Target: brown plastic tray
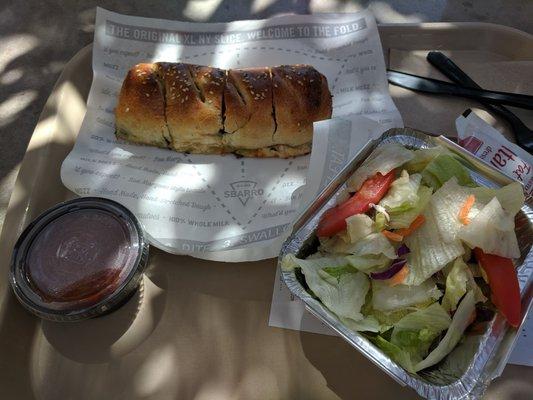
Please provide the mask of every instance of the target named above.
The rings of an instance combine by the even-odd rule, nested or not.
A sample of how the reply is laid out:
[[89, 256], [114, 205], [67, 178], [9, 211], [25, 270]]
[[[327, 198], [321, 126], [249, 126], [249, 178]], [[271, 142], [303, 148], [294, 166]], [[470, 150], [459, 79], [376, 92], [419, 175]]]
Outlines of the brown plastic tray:
[[[11, 293], [6, 279], [0, 280], [0, 398], [21, 400], [104, 399], [324, 399], [339, 398], [412, 399], [416, 397], [413, 391], [399, 385], [339, 338], [268, 327], [267, 323], [276, 265], [275, 259], [252, 263], [224, 264], [167, 254], [154, 248], [141, 291], [117, 312], [104, 317], [79, 323], [61, 324], [40, 321], [25, 311]], [[45, 106], [24, 158], [9, 205], [0, 240], [1, 272], [6, 278], [12, 247], [21, 230], [41, 212], [58, 202], [74, 197], [61, 183], [59, 172], [61, 164], [73, 145], [85, 112], [85, 104], [91, 81], [91, 47], [85, 47], [68, 63]], [[533, 53], [533, 40], [531, 36], [516, 30], [488, 24], [438, 24], [380, 26], [386, 57], [394, 50], [450, 49], [483, 54], [482, 60], [492, 55], [497, 59], [530, 60]], [[486, 399], [529, 399], [532, 392], [533, 369], [508, 365], [502, 376], [488, 390]], [[406, 122], [420, 120], [392, 91]], [[432, 110], [441, 117], [438, 121], [455, 121], [456, 110]], [[435, 125], [433, 132], [439, 133], [448, 126]], [[459, 107], [466, 108], [469, 103], [456, 100]], [[427, 131], [426, 126], [409, 125]]]

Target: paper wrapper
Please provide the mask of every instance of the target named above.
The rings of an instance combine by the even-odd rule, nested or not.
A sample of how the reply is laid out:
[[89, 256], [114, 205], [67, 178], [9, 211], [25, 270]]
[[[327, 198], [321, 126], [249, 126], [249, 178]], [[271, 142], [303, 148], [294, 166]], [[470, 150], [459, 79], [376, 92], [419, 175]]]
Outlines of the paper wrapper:
[[[370, 13], [311, 16], [286, 16], [260, 21], [240, 21], [224, 24], [198, 24], [124, 16], [98, 8], [93, 51], [93, 81], [88, 99], [87, 112], [74, 149], [62, 164], [61, 177], [66, 187], [82, 196], [99, 196], [116, 200], [132, 210], [141, 221], [152, 244], [167, 251], [220, 261], [247, 261], [275, 257], [299, 210], [316, 195], [321, 183], [312, 181], [331, 174], [371, 137], [393, 126], [401, 126], [401, 118], [388, 93], [382, 50], [374, 18]], [[336, 118], [351, 114], [360, 120], [359, 135], [328, 135], [328, 141], [317, 138], [321, 130], [316, 128], [311, 167], [309, 155], [286, 160], [238, 158], [232, 155], [195, 155], [131, 144], [114, 137], [114, 109], [122, 81], [129, 68], [137, 63], [152, 61], [182, 62], [228, 68], [304, 63], [312, 65], [327, 77], [333, 97], [333, 113]], [[305, 190], [309, 168], [315, 171]]]
[[456, 122], [459, 144], [467, 150], [493, 167], [501, 171], [511, 178], [518, 181], [523, 184], [526, 195], [533, 196], [533, 156], [517, 145], [508, 141], [501, 133], [469, 109], [464, 114], [457, 118]]

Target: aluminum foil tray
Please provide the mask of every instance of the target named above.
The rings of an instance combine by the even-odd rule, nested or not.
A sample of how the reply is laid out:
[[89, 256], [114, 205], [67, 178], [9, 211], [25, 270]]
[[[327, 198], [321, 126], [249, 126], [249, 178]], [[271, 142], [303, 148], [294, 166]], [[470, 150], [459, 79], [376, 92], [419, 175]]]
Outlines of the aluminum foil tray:
[[[500, 314], [496, 313], [483, 335], [467, 335], [461, 343], [439, 364], [415, 374], [410, 374], [381, 351], [362, 335], [349, 329], [338, 320], [336, 316], [306, 291], [304, 277], [297, 272], [282, 271], [282, 277], [291, 292], [304, 302], [308, 311], [339, 334], [344, 339], [399, 383], [411, 387], [420, 395], [429, 399], [476, 399], [480, 398], [492, 380], [500, 375], [505, 366], [520, 329], [511, 329]], [[318, 245], [315, 230], [322, 214], [336, 203], [336, 197], [344, 191], [347, 178], [356, 170], [375, 148], [385, 143], [396, 142], [413, 149], [425, 148], [440, 145], [461, 156], [464, 164], [469, 170], [473, 178], [480, 186], [497, 187], [510, 183], [511, 179], [481, 161], [448, 139], [442, 136], [433, 136], [407, 128], [389, 130], [378, 139], [368, 143], [332, 181], [303, 213], [296, 223], [293, 232], [284, 244], [279, 257], [278, 265], [285, 254], [293, 253], [300, 258], [304, 258], [315, 252]], [[532, 303], [533, 291], [532, 279], [533, 271], [533, 200], [526, 197], [526, 203], [516, 217], [516, 232], [522, 257], [516, 262], [522, 299], [523, 321], [526, 317]]]

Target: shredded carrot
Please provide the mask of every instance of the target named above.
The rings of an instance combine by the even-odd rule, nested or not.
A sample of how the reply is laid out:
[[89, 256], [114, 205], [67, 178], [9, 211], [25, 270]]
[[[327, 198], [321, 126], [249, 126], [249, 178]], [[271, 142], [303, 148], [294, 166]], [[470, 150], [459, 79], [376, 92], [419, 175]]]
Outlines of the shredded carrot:
[[409, 268], [407, 264], [405, 264], [400, 271], [399, 271], [391, 278], [387, 280], [388, 285], [391, 286], [395, 286], [404, 282], [409, 272]]
[[403, 240], [403, 236], [393, 232], [385, 230], [381, 231], [381, 232], [384, 236], [393, 241], [400, 242]]
[[411, 234], [425, 223], [425, 217], [422, 215], [418, 215], [413, 221], [410, 225], [409, 227], [397, 230], [396, 233], [404, 237], [409, 235]]
[[469, 220], [468, 215], [470, 211], [476, 200], [474, 195], [469, 195], [462, 206], [459, 212], [459, 220], [465, 225], [469, 224], [470, 222], [470, 218]]

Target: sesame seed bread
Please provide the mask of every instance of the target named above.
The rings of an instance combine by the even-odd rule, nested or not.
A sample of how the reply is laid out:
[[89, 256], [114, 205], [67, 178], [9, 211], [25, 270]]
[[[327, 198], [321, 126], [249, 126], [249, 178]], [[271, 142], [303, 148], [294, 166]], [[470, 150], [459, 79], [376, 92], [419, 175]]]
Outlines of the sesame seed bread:
[[115, 113], [116, 121], [116, 135], [120, 138], [139, 143], [161, 147], [168, 147], [171, 140], [165, 117], [165, 98], [157, 72], [157, 64], [138, 64], [129, 71], [123, 83]]
[[314, 121], [331, 118], [331, 97], [326, 78], [312, 67], [305, 65], [291, 65], [229, 70], [179, 63], [136, 64], [128, 73], [123, 83], [115, 113], [116, 119], [117, 136], [134, 142], [170, 148], [180, 152], [208, 154], [218, 154], [231, 152], [248, 157], [291, 157], [310, 153]]
[[163, 81], [166, 103], [166, 119], [171, 138], [171, 147], [178, 152], [222, 153], [221, 133], [223, 129], [222, 120], [222, 106], [225, 77], [225, 71], [220, 69], [202, 66], [197, 66], [180, 63], [157, 63]]
[[330, 118], [332, 105], [331, 98], [328, 88], [326, 78], [311, 66], [303, 65], [283, 65], [271, 68], [271, 76], [273, 87], [273, 105], [277, 128], [273, 136], [274, 144], [286, 145], [295, 147], [311, 142], [313, 134], [313, 122]]
[[[275, 126], [272, 109], [272, 85], [268, 68], [253, 68], [249, 69], [228, 70], [228, 83], [237, 90], [229, 92], [225, 95], [226, 102], [224, 125], [232, 128], [224, 129], [225, 133], [221, 138], [227, 148], [238, 149], [256, 149], [270, 146], [274, 144], [273, 137]], [[245, 106], [233, 107], [227, 107], [233, 103], [228, 97], [236, 95], [240, 97], [236, 101]]]

